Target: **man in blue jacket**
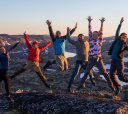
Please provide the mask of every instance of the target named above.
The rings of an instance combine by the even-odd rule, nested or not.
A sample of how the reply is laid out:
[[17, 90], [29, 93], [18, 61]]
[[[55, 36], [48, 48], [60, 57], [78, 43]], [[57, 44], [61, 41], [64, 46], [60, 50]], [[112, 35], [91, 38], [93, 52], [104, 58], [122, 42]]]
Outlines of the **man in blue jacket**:
[[[55, 51], [55, 57], [56, 61], [55, 59], [58, 68], [60, 69], [58, 70], [64, 71], [62, 70], [67, 70], [68, 68], [68, 64], [67, 60], [65, 56], [65, 41], [67, 38], [65, 34], [65, 36], [61, 36], [61, 32], [60, 31], [56, 31], [56, 36], [54, 33], [52, 29], [51, 23], [48, 19], [46, 22], [49, 28], [49, 32], [52, 40]], [[77, 27], [77, 23], [75, 27], [76, 28], [73, 28], [70, 32], [70, 34], [74, 34], [73, 33]]]

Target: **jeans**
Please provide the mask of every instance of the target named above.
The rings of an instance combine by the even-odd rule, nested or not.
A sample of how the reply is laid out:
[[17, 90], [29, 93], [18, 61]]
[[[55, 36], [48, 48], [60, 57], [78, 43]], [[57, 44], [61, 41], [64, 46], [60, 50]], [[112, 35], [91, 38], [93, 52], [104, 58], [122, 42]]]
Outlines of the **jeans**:
[[[77, 60], [76, 63], [74, 71], [71, 77], [69, 82], [69, 86], [71, 86], [73, 82], [73, 81], [77, 76], [78, 75], [81, 68], [84, 68], [82, 69], [86, 70], [87, 64], [88, 62], [81, 61]], [[93, 74], [91, 69], [91, 73], [90, 71], [89, 75], [91, 79], [93, 78]]]
[[94, 66], [96, 65], [97, 67], [104, 76], [108, 83], [108, 84], [112, 91], [114, 91], [114, 89], [113, 84], [109, 75], [106, 70], [106, 68], [105, 68], [101, 57], [98, 58], [100, 59], [89, 57], [89, 59], [86, 70], [84, 77], [82, 78], [80, 82], [79, 87], [80, 89], [80, 87], [85, 85], [85, 81], [87, 80], [89, 74]]
[[115, 87], [116, 85], [116, 88], [119, 88], [121, 86], [115, 76], [116, 76], [116, 72], [117, 72], [119, 80], [123, 81], [124, 82], [128, 82], [128, 77], [126, 76], [124, 76], [124, 64], [123, 60], [119, 60], [113, 59], [111, 61], [110, 74], [111, 79]]

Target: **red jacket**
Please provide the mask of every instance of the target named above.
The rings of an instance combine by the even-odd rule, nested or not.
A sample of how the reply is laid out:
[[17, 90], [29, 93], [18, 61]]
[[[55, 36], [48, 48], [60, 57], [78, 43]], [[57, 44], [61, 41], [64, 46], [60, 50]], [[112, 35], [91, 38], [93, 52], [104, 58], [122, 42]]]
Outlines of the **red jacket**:
[[26, 46], [27, 44], [29, 54], [28, 59], [28, 60], [32, 60], [39, 61], [39, 55], [41, 51], [42, 51], [50, 45], [51, 45], [51, 42], [50, 42], [45, 45], [41, 47], [39, 47], [35, 49], [32, 48], [30, 44], [28, 39], [27, 34], [24, 35], [26, 42]]

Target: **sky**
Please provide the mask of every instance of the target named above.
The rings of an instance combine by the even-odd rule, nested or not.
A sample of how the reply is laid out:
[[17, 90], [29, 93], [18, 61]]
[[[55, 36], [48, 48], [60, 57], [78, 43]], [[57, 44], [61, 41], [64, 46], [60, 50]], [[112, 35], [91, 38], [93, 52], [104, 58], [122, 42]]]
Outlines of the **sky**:
[[122, 25], [121, 32], [125, 32], [128, 33], [128, 0], [0, 0], [1, 5], [0, 8], [0, 34], [7, 34], [14, 35], [14, 34], [18, 35], [23, 34], [24, 30], [25, 31], [29, 34], [33, 34], [40, 35], [49, 34], [48, 27], [46, 23], [47, 18], [51, 21], [52, 21], [52, 25], [54, 32], [58, 30], [60, 30], [63, 36], [64, 35], [66, 34], [66, 28], [68, 27], [73, 28], [75, 27], [75, 23], [78, 22], [78, 27], [73, 36], [79, 36], [77, 35], [81, 33], [87, 36], [88, 34], [88, 22], [86, 18], [91, 15], [93, 19], [92, 24], [92, 29], [93, 31], [101, 29], [100, 28], [100, 23], [99, 19], [102, 17], [106, 17], [106, 22], [104, 22], [104, 26], [103, 31], [104, 37], [113, 36], [114, 36], [118, 25], [120, 22], [121, 17], [124, 17], [124, 21]]

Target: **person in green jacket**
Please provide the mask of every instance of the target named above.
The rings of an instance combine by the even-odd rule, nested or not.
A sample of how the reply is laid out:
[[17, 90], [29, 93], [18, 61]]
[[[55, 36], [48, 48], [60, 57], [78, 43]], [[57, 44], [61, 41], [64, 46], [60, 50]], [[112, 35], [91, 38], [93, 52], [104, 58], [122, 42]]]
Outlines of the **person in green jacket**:
[[112, 60], [111, 60], [110, 75], [111, 79], [113, 83], [116, 88], [115, 95], [116, 93], [116, 95], [120, 93], [121, 88], [122, 88], [117, 79], [115, 76], [116, 76], [116, 72], [117, 72], [119, 80], [123, 81], [124, 82], [128, 82], [128, 77], [126, 76], [124, 76], [124, 61], [123, 63], [124, 54], [125, 50], [128, 50], [128, 46], [126, 42], [127, 38], [127, 34], [125, 33], [121, 33], [121, 35], [119, 35], [120, 29], [122, 24], [124, 20], [123, 16], [120, 21], [120, 23], [117, 29], [115, 37], [115, 41], [113, 42], [111, 46], [108, 54], [111, 55]]

